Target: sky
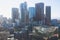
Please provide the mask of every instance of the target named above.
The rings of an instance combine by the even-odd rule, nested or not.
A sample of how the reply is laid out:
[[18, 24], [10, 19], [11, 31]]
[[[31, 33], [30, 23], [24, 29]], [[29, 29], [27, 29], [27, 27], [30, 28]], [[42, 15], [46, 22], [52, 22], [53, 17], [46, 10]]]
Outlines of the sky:
[[46, 6], [51, 6], [51, 18], [54, 19], [60, 19], [60, 0], [0, 0], [0, 15], [3, 15], [4, 17], [11, 18], [12, 10], [12, 8], [16, 8], [14, 7], [19, 8], [21, 7], [19, 7], [20, 5], [20, 4], [26, 1], [29, 8], [30, 7], [34, 7], [36, 2], [37, 3], [43, 2], [45, 5]]

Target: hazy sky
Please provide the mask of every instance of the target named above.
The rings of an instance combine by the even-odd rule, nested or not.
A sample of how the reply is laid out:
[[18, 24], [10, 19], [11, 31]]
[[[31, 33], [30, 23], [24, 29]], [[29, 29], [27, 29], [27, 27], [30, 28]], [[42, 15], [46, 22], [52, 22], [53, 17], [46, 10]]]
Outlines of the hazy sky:
[[45, 5], [51, 6], [51, 15], [52, 19], [55, 18], [60, 19], [60, 0], [0, 0], [0, 15], [4, 15], [3, 16], [8, 18], [11, 17], [11, 12], [12, 14], [11, 10], [14, 6], [15, 7], [19, 8], [20, 4], [21, 3], [25, 1], [27, 2], [29, 8], [30, 5], [30, 7], [33, 6], [35, 6], [35, 3], [44, 2], [45, 6], [47, 6]]

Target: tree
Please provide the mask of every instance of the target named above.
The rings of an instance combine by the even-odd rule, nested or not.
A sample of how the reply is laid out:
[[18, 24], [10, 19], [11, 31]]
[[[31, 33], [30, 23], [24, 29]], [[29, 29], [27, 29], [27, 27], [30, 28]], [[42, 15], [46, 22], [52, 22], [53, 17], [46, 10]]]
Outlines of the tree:
[[52, 37], [56, 32], [57, 34], [57, 28], [56, 30], [52, 32], [48, 32], [44, 33], [44, 32], [40, 30], [40, 33], [36, 28], [35, 31], [35, 35], [33, 35], [33, 40], [35, 40], [36, 38], [36, 40], [40, 38], [44, 39], [42, 38], [46, 37], [47, 39]]

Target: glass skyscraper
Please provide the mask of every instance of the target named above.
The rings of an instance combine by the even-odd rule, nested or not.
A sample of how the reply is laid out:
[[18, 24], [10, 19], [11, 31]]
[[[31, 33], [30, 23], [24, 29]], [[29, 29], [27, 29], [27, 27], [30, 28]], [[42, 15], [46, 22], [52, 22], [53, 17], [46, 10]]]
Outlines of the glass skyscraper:
[[46, 25], [51, 25], [51, 22], [50, 24], [51, 20], [51, 6], [46, 6]]
[[35, 8], [33, 7], [29, 7], [29, 19], [33, 19], [33, 18], [35, 15]]
[[27, 9], [27, 3], [25, 1], [23, 4], [22, 2], [20, 6], [21, 12], [21, 22], [23, 23], [27, 23], [29, 18], [29, 15]]
[[37, 20], [40, 24], [44, 24], [44, 3], [37, 3], [35, 4], [36, 12], [36, 22]]

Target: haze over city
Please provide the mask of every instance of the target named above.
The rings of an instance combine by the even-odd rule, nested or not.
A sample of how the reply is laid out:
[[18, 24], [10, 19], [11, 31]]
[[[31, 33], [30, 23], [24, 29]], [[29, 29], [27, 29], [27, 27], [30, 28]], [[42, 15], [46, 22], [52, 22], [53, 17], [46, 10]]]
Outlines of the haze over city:
[[58, 0], [0, 0], [0, 40], [60, 40], [60, 13], [59, 15], [60, 11], [60, 4], [59, 6], [60, 1]]
[[47, 6], [45, 5], [51, 6], [51, 18], [54, 19], [60, 19], [60, 14], [59, 16], [60, 11], [60, 7], [59, 9], [60, 5], [59, 4], [60, 0], [37, 0], [39, 1], [35, 0], [0, 0], [0, 15], [3, 15], [4, 17], [11, 18], [12, 11], [11, 11], [13, 7], [15, 7], [19, 8], [20, 6], [19, 7], [20, 3], [22, 3], [26, 1], [29, 8], [31, 6], [32, 7], [36, 6], [34, 5], [35, 3], [44, 2], [45, 6]]

